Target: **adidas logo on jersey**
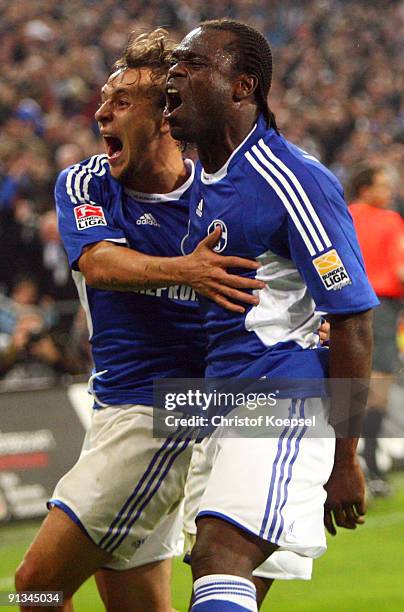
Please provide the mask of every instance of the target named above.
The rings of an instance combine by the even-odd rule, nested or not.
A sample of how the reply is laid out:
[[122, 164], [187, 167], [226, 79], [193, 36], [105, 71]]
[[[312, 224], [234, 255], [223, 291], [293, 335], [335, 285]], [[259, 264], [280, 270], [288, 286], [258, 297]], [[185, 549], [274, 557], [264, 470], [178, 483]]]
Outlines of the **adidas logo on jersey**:
[[198, 204], [198, 205], [196, 209], [196, 215], [200, 217], [202, 217], [203, 211], [203, 199], [201, 199]]
[[160, 227], [160, 225], [155, 218], [151, 213], [144, 213], [136, 222], [137, 225], [150, 225], [158, 227]]

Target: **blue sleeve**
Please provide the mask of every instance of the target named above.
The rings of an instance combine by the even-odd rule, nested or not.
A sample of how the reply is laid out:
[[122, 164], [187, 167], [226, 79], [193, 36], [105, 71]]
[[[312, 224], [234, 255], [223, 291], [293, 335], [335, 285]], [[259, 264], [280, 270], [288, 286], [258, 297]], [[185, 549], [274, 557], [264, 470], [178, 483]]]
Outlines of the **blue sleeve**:
[[290, 177], [297, 198], [290, 198], [290, 210], [288, 216], [288, 235], [290, 255], [306, 283], [319, 311], [325, 313], [344, 314], [363, 311], [378, 305], [378, 300], [367, 278], [361, 253], [351, 217], [344, 199], [342, 189], [337, 180], [331, 180], [327, 173], [317, 170], [316, 174], [305, 169], [301, 176]]
[[266, 241], [265, 246], [293, 260], [307, 286], [319, 312], [341, 314], [360, 312], [378, 305], [378, 300], [367, 278], [362, 257], [351, 217], [344, 199], [341, 185], [333, 175], [318, 162], [299, 160], [282, 150], [282, 158], [277, 156], [264, 144], [261, 151], [270, 153], [265, 157], [262, 153], [256, 157], [249, 155], [248, 159], [262, 179], [257, 185], [258, 209], [255, 224], [258, 233]]
[[55, 186], [55, 197], [59, 230], [72, 269], [78, 269], [77, 263], [85, 246], [105, 240], [126, 244], [124, 231], [115, 225], [110, 210], [110, 203], [111, 197], [105, 193], [105, 169], [99, 164], [100, 169], [96, 172], [92, 170], [89, 163], [82, 163], [68, 168], [60, 173]]

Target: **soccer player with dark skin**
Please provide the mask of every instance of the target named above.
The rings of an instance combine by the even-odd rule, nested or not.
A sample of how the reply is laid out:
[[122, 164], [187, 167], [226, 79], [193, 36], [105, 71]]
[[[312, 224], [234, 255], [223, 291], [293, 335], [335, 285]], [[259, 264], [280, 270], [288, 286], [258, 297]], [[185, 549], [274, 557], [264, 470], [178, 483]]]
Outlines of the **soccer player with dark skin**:
[[[211, 175], [222, 168], [232, 153], [244, 140], [251, 131], [261, 112], [269, 125], [276, 128], [275, 119], [267, 104], [271, 75], [265, 72], [263, 59], [268, 50], [255, 38], [247, 33], [244, 24], [223, 20], [203, 23], [188, 34], [174, 51], [166, 88], [167, 102], [165, 114], [169, 122], [174, 139], [196, 143], [199, 157], [205, 171]], [[204, 516], [198, 520], [196, 545], [193, 550], [191, 562], [194, 580], [216, 574], [239, 576], [250, 581], [254, 569], [277, 548], [272, 543], [249, 533], [220, 518]], [[332, 535], [336, 535], [336, 526], [353, 529], [364, 522], [364, 478], [356, 456], [357, 436], [337, 438], [334, 466], [328, 482], [325, 487], [327, 494], [324, 519], [326, 528]], [[328, 316], [331, 325], [329, 369], [331, 378], [353, 378], [368, 379], [370, 372], [372, 341], [371, 310], [360, 313]], [[332, 404], [331, 422], [334, 426], [339, 418]]]

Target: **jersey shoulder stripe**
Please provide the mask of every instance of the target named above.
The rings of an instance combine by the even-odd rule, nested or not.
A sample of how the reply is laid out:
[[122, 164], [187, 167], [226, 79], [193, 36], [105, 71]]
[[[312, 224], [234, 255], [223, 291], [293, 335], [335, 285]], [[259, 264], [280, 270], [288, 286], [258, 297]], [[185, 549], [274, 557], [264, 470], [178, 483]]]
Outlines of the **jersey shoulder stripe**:
[[261, 138], [258, 143], [245, 153], [245, 157], [254, 168], [266, 181], [275, 192], [286, 209], [303, 240], [311, 256], [322, 253], [326, 248], [330, 248], [332, 244], [326, 231], [307, 193], [296, 175], [273, 151]]
[[92, 178], [96, 176], [100, 177], [105, 175], [108, 165], [108, 159], [106, 155], [95, 155], [85, 162], [81, 162], [71, 167], [67, 173], [66, 182], [66, 192], [74, 205], [86, 203], [94, 205], [97, 204], [92, 201], [89, 192], [89, 185]]

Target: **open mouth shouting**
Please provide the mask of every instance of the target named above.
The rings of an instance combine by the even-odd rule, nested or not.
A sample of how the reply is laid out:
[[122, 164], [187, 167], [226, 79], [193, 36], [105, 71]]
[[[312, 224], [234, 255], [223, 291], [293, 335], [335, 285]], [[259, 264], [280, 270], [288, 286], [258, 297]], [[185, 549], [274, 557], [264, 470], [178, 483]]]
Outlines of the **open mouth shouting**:
[[104, 134], [103, 137], [108, 158], [109, 163], [113, 165], [114, 163], [118, 162], [123, 150], [123, 143], [118, 137]]
[[166, 106], [164, 110], [164, 117], [170, 120], [175, 116], [182, 105], [182, 101], [181, 96], [179, 92], [176, 88], [169, 84], [167, 84], [165, 94], [166, 92]]

